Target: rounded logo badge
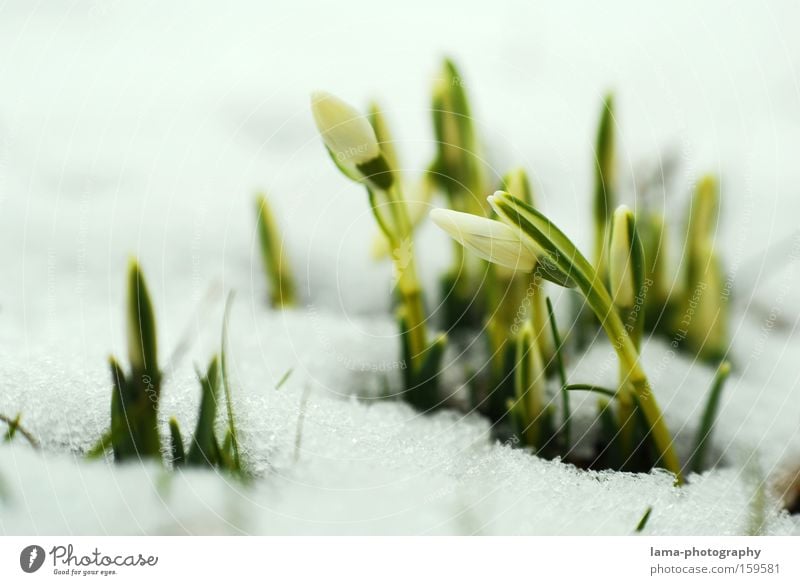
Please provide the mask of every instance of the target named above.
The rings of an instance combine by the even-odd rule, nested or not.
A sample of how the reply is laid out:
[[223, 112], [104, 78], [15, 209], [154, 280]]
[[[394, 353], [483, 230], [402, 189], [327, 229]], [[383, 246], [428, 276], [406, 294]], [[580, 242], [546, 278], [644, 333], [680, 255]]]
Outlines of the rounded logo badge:
[[20, 566], [23, 571], [27, 573], [33, 573], [40, 569], [45, 560], [45, 551], [41, 546], [35, 545], [29, 545], [23, 549], [20, 555]]

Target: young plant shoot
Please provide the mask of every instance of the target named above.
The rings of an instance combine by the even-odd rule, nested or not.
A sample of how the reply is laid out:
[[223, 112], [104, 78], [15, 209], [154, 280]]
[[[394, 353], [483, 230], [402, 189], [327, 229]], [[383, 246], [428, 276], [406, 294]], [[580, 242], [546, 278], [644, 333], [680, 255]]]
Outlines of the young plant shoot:
[[715, 251], [714, 242], [718, 221], [719, 197], [717, 182], [711, 177], [705, 177], [698, 184], [690, 205], [685, 254], [685, 285], [675, 326], [677, 336], [683, 339], [688, 349], [708, 361], [715, 362], [724, 357], [727, 349], [727, 293], [724, 287], [721, 265]]
[[[430, 174], [435, 185], [445, 196], [451, 209], [479, 215], [488, 214], [483, 197], [488, 187], [485, 175], [484, 164], [463, 77], [451, 60], [445, 60], [434, 85], [431, 107], [435, 140], [437, 147], [436, 156], [430, 167]], [[481, 312], [484, 301], [484, 292], [480, 287], [485, 266], [464, 252], [463, 248], [456, 246], [454, 252], [453, 265], [442, 278], [440, 285], [445, 315], [445, 326], [448, 330], [454, 327], [479, 326], [483, 325]]]
[[257, 195], [256, 206], [259, 240], [261, 256], [270, 291], [270, 306], [277, 308], [291, 307], [296, 305], [296, 299], [294, 282], [288, 262], [285, 256], [283, 244], [271, 210], [264, 195]]
[[576, 287], [584, 297], [608, 336], [619, 358], [623, 383], [620, 387], [617, 400], [638, 405], [648, 426], [648, 431], [657, 450], [660, 464], [675, 474], [678, 482], [682, 481], [680, 465], [674, 450], [673, 443], [640, 362], [637, 348], [615, 307], [612, 298], [594, 269], [571, 241], [548, 219], [525, 202], [505, 192], [498, 192], [487, 199], [502, 221], [498, 221], [441, 211], [434, 212], [432, 219], [458, 241], [486, 260], [514, 269], [532, 271], [535, 265], [542, 277], [561, 286]]
[[[158, 368], [156, 325], [155, 315], [145, 279], [138, 262], [131, 261], [128, 272], [127, 301], [127, 329], [130, 372], [126, 373], [116, 359], [111, 358], [113, 388], [111, 400], [111, 428], [89, 452], [88, 457], [98, 457], [111, 447], [116, 463], [151, 458], [161, 461], [163, 453], [158, 424], [158, 412], [164, 376]], [[243, 473], [230, 396], [231, 388], [227, 372], [227, 327], [232, 296], [228, 297], [223, 324], [221, 359], [214, 357], [205, 376], [199, 376], [202, 394], [199, 414], [194, 435], [187, 452], [178, 422], [174, 417], [169, 419], [169, 452], [174, 468], [185, 464], [216, 467], [238, 474]], [[217, 407], [221, 387], [225, 389], [227, 414], [225, 439], [220, 443], [215, 432]]]
[[[428, 335], [421, 283], [417, 277], [413, 241], [413, 227], [397, 176], [397, 171], [383, 153], [374, 129], [368, 118], [335, 96], [324, 92], [317, 92], [312, 95], [311, 104], [313, 116], [326, 148], [335, 164], [347, 177], [366, 186], [371, 208], [378, 224], [391, 247], [394, 264], [396, 287], [400, 302], [398, 313], [404, 357], [408, 365], [404, 370], [407, 401], [426, 411], [440, 405], [437, 381], [446, 340], [443, 334], [431, 340]], [[382, 121], [378, 125], [384, 135], [389, 132]]]
[[161, 458], [161, 441], [159, 436], [157, 419], [162, 377], [158, 364], [158, 353], [155, 315], [146, 282], [138, 262], [131, 260], [128, 271], [126, 316], [129, 369], [127, 373], [115, 358], [110, 358], [113, 388], [112, 393], [110, 442], [117, 462], [146, 458]]

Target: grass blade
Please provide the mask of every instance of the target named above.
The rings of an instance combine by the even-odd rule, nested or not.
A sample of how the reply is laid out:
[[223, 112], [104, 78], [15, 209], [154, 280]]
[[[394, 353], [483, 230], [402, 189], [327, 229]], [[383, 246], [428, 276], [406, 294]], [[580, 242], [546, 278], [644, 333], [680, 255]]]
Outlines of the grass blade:
[[149, 374], [153, 378], [158, 376], [157, 340], [155, 316], [150, 296], [143, 273], [137, 261], [131, 259], [128, 274], [128, 344], [129, 360], [135, 377], [141, 374]]
[[559, 333], [551, 300], [549, 297], [546, 297], [546, 304], [548, 316], [554, 344], [554, 358], [556, 362], [560, 385], [560, 393], [562, 398], [563, 420], [563, 428], [564, 444], [570, 446], [571, 428], [571, 412], [569, 394], [567, 390], [567, 377], [562, 353], [563, 344]]
[[234, 468], [237, 472], [242, 470], [241, 463], [239, 443], [232, 402], [232, 386], [230, 382], [228, 363], [227, 359], [229, 346], [228, 335], [228, 330], [231, 310], [234, 297], [234, 293], [230, 292], [227, 298], [224, 313], [221, 340], [221, 371], [222, 385], [225, 395], [229, 434]]
[[709, 396], [702, 417], [700, 427], [696, 436], [694, 448], [689, 463], [689, 468], [692, 472], [699, 473], [703, 468], [705, 464], [705, 456], [717, 416], [721, 395], [726, 381], [729, 376], [731, 369], [731, 364], [726, 361], [720, 365], [715, 376]]
[[613, 398], [617, 398], [617, 392], [613, 390], [598, 386], [586, 384], [573, 384], [564, 386], [565, 391], [587, 391], [597, 393], [607, 397]]
[[173, 465], [177, 468], [185, 463], [186, 459], [183, 440], [181, 434], [177, 420], [172, 416], [169, 421], [169, 425], [171, 441], [171, 449]]
[[11, 441], [16, 435], [18, 433], [25, 438], [32, 447], [36, 449], [40, 448], [39, 442], [30, 431], [26, 430], [21, 424], [21, 412], [13, 419], [4, 414], [0, 414], [0, 420], [8, 425], [8, 427], [5, 438], [6, 441]]
[[641, 533], [645, 529], [652, 512], [652, 506], [649, 506], [646, 510], [644, 514], [637, 525], [635, 531], [637, 533]]
[[216, 441], [214, 430], [217, 411], [217, 402], [219, 386], [219, 359], [215, 356], [212, 360], [205, 375], [201, 380], [202, 394], [199, 414], [195, 431], [191, 446], [186, 457], [187, 464], [198, 466], [215, 466], [217, 462], [217, 456], [219, 451]]
[[257, 207], [258, 229], [261, 257], [270, 288], [270, 305], [278, 308], [289, 307], [296, 305], [296, 298], [294, 281], [284, 253], [283, 243], [280, 238], [277, 225], [266, 198], [263, 194], [257, 196]]
[[286, 371], [275, 386], [275, 390], [280, 390], [283, 386], [288, 380], [291, 376], [293, 372], [293, 368], [290, 368], [290, 369]]
[[600, 276], [605, 274], [605, 249], [607, 238], [607, 231], [611, 216], [616, 206], [616, 198], [614, 184], [615, 147], [614, 142], [614, 106], [613, 95], [609, 94], [604, 99], [600, 120], [597, 131], [596, 146], [595, 186], [594, 201], [595, 239], [595, 265]]

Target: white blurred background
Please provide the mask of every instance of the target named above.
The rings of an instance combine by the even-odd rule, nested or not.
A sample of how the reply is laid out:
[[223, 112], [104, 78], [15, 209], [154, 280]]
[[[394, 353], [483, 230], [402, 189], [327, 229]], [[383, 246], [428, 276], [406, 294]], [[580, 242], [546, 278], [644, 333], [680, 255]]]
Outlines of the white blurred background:
[[[7, 304], [31, 302], [43, 281], [87, 299], [116, 293], [126, 255], [137, 254], [167, 289], [188, 287], [198, 297], [211, 277], [237, 288], [261, 286], [253, 255], [252, 194], [264, 188], [272, 198], [308, 299], [360, 313], [385, 309], [389, 295], [368, 294], [363, 283], [388, 278], [388, 267], [371, 264], [364, 236], [374, 228], [361, 190], [338, 175], [325, 156], [309, 120], [308, 93], [323, 87], [361, 106], [378, 97], [388, 110], [409, 174], [419, 173], [433, 155], [428, 107], [431, 86], [442, 56], [453, 56], [464, 72], [479, 128], [497, 173], [522, 164], [535, 177], [539, 204], [580, 241], [589, 215], [595, 126], [603, 93], [613, 89], [617, 98], [620, 181], [628, 186], [631, 175], [669, 155], [679, 161], [677, 180], [663, 205], [678, 226], [691, 183], [704, 172], [720, 175], [723, 191], [722, 243], [742, 262], [795, 230], [800, 140], [800, 96], [798, 74], [800, 8], [793, 2], [679, 2], [675, 3], [417, 2], [131, 2], [127, 1], [5, 2], [0, 7], [0, 211], [5, 278], [0, 287]], [[430, 275], [445, 261], [422, 261]]]

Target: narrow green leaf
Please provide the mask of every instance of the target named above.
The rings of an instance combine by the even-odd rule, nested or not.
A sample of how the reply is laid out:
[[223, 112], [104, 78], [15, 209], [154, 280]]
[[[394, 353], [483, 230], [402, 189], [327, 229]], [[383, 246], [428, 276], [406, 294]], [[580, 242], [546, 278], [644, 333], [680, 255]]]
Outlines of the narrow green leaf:
[[714, 244], [719, 212], [719, 192], [717, 181], [708, 175], [699, 181], [694, 194], [689, 212], [684, 262], [686, 269], [685, 282], [678, 312], [673, 316], [675, 329], [682, 333], [687, 348], [706, 361], [716, 362], [724, 358], [728, 343], [728, 313], [723, 271]]
[[728, 362], [723, 362], [719, 367], [716, 373], [701, 420], [701, 424], [698, 430], [695, 440], [695, 444], [689, 464], [690, 471], [698, 473], [703, 469], [706, 462], [705, 457], [711, 438], [719, 407], [722, 391], [724, 389], [725, 383], [731, 372], [731, 364]]
[[652, 213], [637, 213], [636, 220], [637, 230], [644, 250], [645, 270], [648, 289], [646, 300], [646, 318], [648, 327], [655, 327], [661, 323], [669, 301], [669, 294], [666, 271], [668, 250], [667, 234], [663, 215]]
[[11, 498], [11, 491], [9, 485], [4, 476], [0, 473], [0, 503], [6, 503], [10, 502]]
[[712, 176], [705, 176], [697, 184], [688, 214], [686, 251], [685, 256], [687, 264], [687, 275], [686, 288], [691, 291], [702, 279], [706, 270], [705, 261], [707, 250], [712, 247], [714, 235], [717, 227], [719, 204], [719, 194], [717, 182]]
[[481, 208], [474, 196], [484, 190], [483, 171], [480, 160], [479, 148], [464, 80], [454, 63], [450, 60], [445, 60], [440, 77], [434, 87], [432, 106], [434, 132], [438, 147], [437, 159], [434, 166], [437, 172], [431, 176], [448, 195], [453, 209], [464, 211], [476, 211], [476, 205]]
[[129, 358], [133, 373], [133, 377], [144, 374], [148, 374], [153, 378], [157, 378], [159, 374], [158, 367], [156, 326], [155, 316], [145, 279], [138, 262], [131, 259], [128, 274], [128, 306], [127, 311], [128, 345]]
[[222, 384], [225, 394], [228, 428], [228, 433], [230, 440], [233, 464], [236, 471], [242, 471], [238, 436], [232, 401], [232, 386], [229, 374], [228, 361], [227, 357], [229, 348], [228, 331], [231, 310], [234, 298], [234, 294], [231, 290], [227, 298], [224, 313], [221, 340], [221, 364]]
[[219, 361], [216, 355], [212, 360], [204, 377], [200, 380], [202, 391], [200, 408], [195, 432], [186, 459], [187, 464], [197, 466], [214, 466], [218, 463], [217, 456], [218, 450], [215, 437], [215, 426], [217, 410], [217, 401], [219, 386]]
[[617, 392], [613, 390], [595, 385], [583, 384], [572, 384], [564, 386], [564, 389], [569, 392], [572, 391], [587, 391], [599, 394], [612, 398], [617, 398]]
[[645, 529], [652, 512], [652, 506], [649, 506], [646, 510], [644, 514], [638, 523], [635, 529], [636, 533], [640, 533]]
[[511, 171], [502, 178], [503, 190], [518, 198], [531, 206], [535, 206], [532, 188], [526, 172], [522, 168], [518, 168]]
[[545, 403], [545, 372], [532, 323], [527, 320], [518, 336], [516, 346], [516, 365], [514, 372], [515, 400], [524, 404], [524, 410], [526, 417], [523, 436], [527, 444], [538, 450], [541, 446], [545, 437], [543, 430]]
[[293, 372], [293, 368], [290, 368], [290, 369], [286, 371], [275, 386], [275, 390], [280, 390], [283, 386], [288, 380], [291, 376]]
[[390, 128], [382, 109], [376, 102], [372, 102], [369, 108], [368, 119], [374, 130], [379, 143], [381, 152], [388, 166], [396, 176], [401, 167]]
[[614, 99], [612, 94], [607, 94], [604, 99], [597, 132], [596, 147], [594, 202], [595, 236], [595, 265], [602, 276], [605, 272], [604, 252], [607, 239], [607, 231], [611, 216], [616, 206], [615, 181]]
[[41, 448], [39, 442], [34, 435], [21, 424], [21, 413], [18, 413], [13, 419], [6, 415], [0, 413], [0, 420], [8, 425], [8, 428], [5, 437], [6, 442], [12, 441], [17, 434], [18, 434], [24, 437], [31, 447], [37, 449]]
[[120, 364], [114, 357], [110, 357], [109, 362], [112, 378], [111, 419], [111, 429], [108, 436], [108, 441], [114, 452], [115, 460], [122, 461], [126, 458], [135, 455], [135, 444], [132, 436], [133, 430], [129, 423], [127, 410], [131, 403], [130, 393], [125, 375]]
[[567, 379], [565, 366], [562, 353], [563, 345], [559, 332], [551, 300], [549, 297], [546, 297], [546, 304], [549, 322], [554, 344], [554, 357], [557, 367], [560, 384], [560, 392], [562, 399], [563, 421], [563, 444], [568, 447], [571, 445], [570, 439], [571, 435], [571, 412], [569, 394], [567, 387]]
[[432, 411], [442, 405], [438, 390], [438, 381], [441, 370], [441, 363], [447, 343], [447, 338], [446, 334], [441, 334], [426, 348], [421, 352], [417, 353], [412, 350], [411, 343], [411, 337], [406, 321], [401, 311], [398, 316], [401, 343], [402, 367], [405, 388], [404, 399], [410, 404], [422, 412]]
[[19, 427], [21, 414], [17, 414], [15, 418], [11, 419], [11, 418], [0, 415], [0, 419], [7, 423], [7, 430], [5, 434], [5, 442], [11, 442], [13, 439]]
[[129, 430], [130, 443], [126, 437], [122, 439], [114, 453], [122, 458], [130, 456], [161, 458], [161, 445], [158, 426], [157, 412], [160, 393], [161, 373], [158, 366], [157, 330], [156, 321], [151, 299], [142, 270], [136, 260], [131, 260], [128, 273], [128, 301], [127, 312], [128, 350], [131, 367], [130, 375], [121, 383], [119, 364], [112, 363], [112, 371], [115, 382], [120, 384], [118, 392], [121, 400], [116, 406], [112, 404], [112, 413], [117, 408], [117, 417], [122, 415]]
[[186, 460], [183, 441], [177, 420], [173, 416], [169, 420], [169, 425], [171, 441], [171, 450], [173, 465], [176, 468], [184, 464]]
[[614, 212], [613, 220], [609, 227], [609, 243], [608, 264], [609, 282], [614, 303], [617, 308], [629, 334], [638, 350], [644, 328], [645, 306], [645, 285], [646, 271], [643, 246], [638, 234], [633, 212], [624, 205], [618, 207]]
[[280, 237], [277, 225], [265, 196], [262, 194], [257, 197], [257, 206], [258, 228], [261, 256], [270, 291], [270, 302], [272, 307], [289, 307], [296, 305], [296, 299], [294, 282], [289, 265], [284, 253], [283, 243]]
[[129, 382], [116, 359], [110, 356], [109, 363], [112, 378], [111, 421], [110, 427], [87, 453], [86, 457], [91, 459], [101, 457], [110, 447], [113, 451], [116, 461], [120, 462], [141, 456], [160, 456], [160, 450], [153, 403], [145, 393]]

